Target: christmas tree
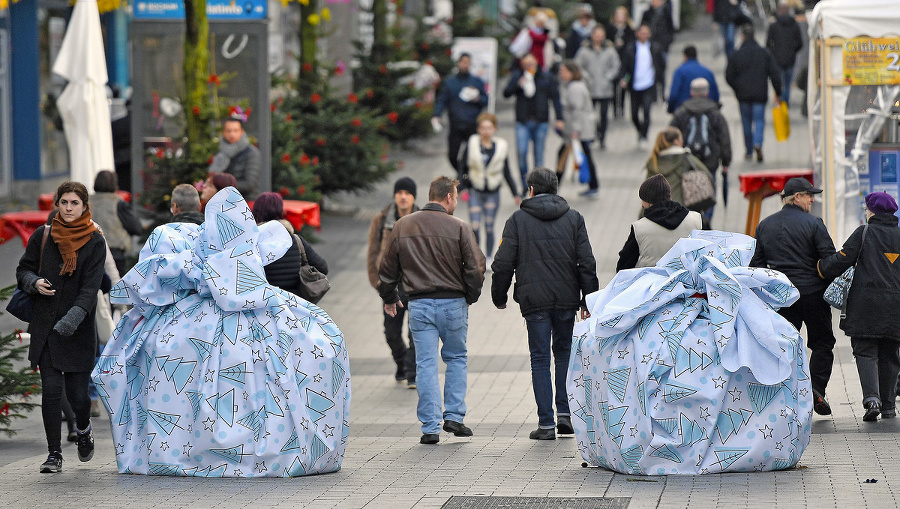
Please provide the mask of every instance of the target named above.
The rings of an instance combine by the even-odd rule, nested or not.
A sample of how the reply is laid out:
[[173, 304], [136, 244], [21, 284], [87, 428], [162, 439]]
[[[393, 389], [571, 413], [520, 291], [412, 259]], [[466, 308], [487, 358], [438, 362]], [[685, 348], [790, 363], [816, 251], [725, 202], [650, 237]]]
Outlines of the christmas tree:
[[[12, 437], [16, 432], [11, 426], [12, 419], [26, 417], [25, 413], [36, 407], [37, 403], [32, 401], [32, 397], [40, 391], [40, 375], [28, 366], [16, 368], [27, 355], [28, 345], [22, 345], [21, 330], [16, 330], [11, 333], [0, 335], [0, 432]], [[0, 302], [8, 300], [15, 289], [15, 285], [0, 289]]]

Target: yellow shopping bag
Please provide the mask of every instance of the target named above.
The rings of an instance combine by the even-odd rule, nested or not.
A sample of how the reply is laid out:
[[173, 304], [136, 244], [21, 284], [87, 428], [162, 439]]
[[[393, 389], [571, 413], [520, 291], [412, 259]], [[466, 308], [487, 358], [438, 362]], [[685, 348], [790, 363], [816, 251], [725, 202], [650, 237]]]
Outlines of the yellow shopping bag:
[[788, 108], [786, 102], [782, 101], [780, 103], [773, 107], [773, 122], [776, 140], [780, 142], [788, 139], [790, 135], [790, 124]]

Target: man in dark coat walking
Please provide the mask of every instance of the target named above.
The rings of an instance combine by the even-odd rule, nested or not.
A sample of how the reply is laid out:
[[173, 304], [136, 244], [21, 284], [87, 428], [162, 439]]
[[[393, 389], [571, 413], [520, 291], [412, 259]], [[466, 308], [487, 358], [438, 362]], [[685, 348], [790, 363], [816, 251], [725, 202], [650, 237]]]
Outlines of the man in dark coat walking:
[[789, 307], [780, 309], [779, 313], [795, 326], [798, 331], [805, 322], [807, 329], [807, 346], [812, 352], [809, 362], [809, 368], [813, 393], [814, 410], [821, 415], [831, 415], [831, 409], [825, 398], [825, 391], [832, 372], [834, 358], [833, 349], [836, 341], [833, 333], [831, 308], [823, 298], [828, 282], [820, 278], [817, 268], [818, 261], [835, 253], [834, 245], [822, 220], [810, 214], [815, 195], [823, 191], [814, 187], [804, 178], [792, 178], [785, 185], [782, 196], [784, 205], [782, 210], [764, 219], [756, 229], [756, 250], [750, 263], [751, 267], [770, 268], [784, 273], [801, 294], [799, 300]]
[[800, 28], [798, 24], [791, 14], [791, 7], [783, 1], [778, 4], [776, 21], [768, 27], [766, 46], [773, 55], [782, 73], [783, 86], [782, 99], [789, 104], [790, 89], [793, 78], [794, 67], [797, 53], [803, 48], [803, 40]]
[[[493, 261], [492, 300], [497, 308], [506, 309], [508, 289], [515, 274], [514, 299], [519, 305], [526, 322], [531, 359], [533, 389], [538, 409], [539, 427], [529, 435], [532, 440], [555, 440], [555, 426], [561, 434], [574, 434], [566, 390], [567, 371], [576, 311], [580, 306], [582, 318], [589, 316], [583, 298], [599, 288], [594, 258], [582, 214], [570, 209], [565, 199], [557, 195], [558, 181], [555, 172], [546, 168], [537, 168], [528, 174], [526, 181], [530, 196], [505, 224], [502, 241]], [[554, 387], [551, 383], [550, 363], [551, 349], [554, 356], [557, 422], [553, 418]]]
[[440, 118], [445, 109], [448, 114], [449, 123], [448, 136], [448, 160], [458, 175], [458, 158], [461, 145], [476, 133], [477, 127], [476, 119], [488, 104], [488, 95], [483, 81], [469, 72], [471, 64], [471, 55], [463, 52], [459, 57], [457, 63], [457, 73], [447, 78], [441, 86], [440, 92], [435, 103], [432, 120], [433, 129], [437, 132], [441, 131]]

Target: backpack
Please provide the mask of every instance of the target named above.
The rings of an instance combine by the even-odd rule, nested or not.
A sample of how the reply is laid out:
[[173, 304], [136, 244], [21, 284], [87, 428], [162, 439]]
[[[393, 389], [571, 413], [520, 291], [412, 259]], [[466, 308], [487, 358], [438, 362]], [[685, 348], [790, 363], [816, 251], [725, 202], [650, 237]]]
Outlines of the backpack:
[[690, 150], [693, 155], [702, 160], [707, 159], [713, 152], [710, 141], [710, 120], [706, 113], [698, 113], [690, 118], [688, 132], [685, 141], [685, 146]]

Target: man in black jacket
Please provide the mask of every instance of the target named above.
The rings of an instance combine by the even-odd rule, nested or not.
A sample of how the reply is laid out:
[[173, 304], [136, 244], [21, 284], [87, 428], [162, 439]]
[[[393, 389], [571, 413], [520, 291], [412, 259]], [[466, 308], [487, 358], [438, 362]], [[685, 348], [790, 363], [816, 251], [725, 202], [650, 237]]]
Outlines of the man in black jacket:
[[[514, 274], [516, 278], [513, 297], [519, 305], [526, 322], [530, 350], [533, 388], [538, 409], [539, 427], [529, 435], [532, 440], [555, 440], [555, 426], [561, 434], [573, 434], [566, 389], [567, 372], [576, 310], [580, 307], [582, 318], [589, 316], [583, 298], [599, 288], [592, 251], [582, 214], [570, 209], [565, 199], [557, 195], [558, 181], [555, 172], [545, 168], [537, 168], [528, 174], [526, 181], [530, 196], [506, 223], [501, 243], [493, 261], [492, 300], [497, 309], [506, 309], [507, 293]], [[551, 348], [554, 357], [556, 401], [558, 423], [554, 423], [553, 410], [554, 394], [550, 371]]]
[[784, 205], [782, 210], [766, 218], [758, 225], [755, 236], [757, 240], [757, 247], [749, 266], [774, 269], [784, 273], [800, 293], [800, 299], [791, 306], [777, 311], [799, 330], [804, 322], [807, 328], [807, 345], [812, 352], [808, 363], [813, 391], [814, 410], [821, 415], [831, 415], [831, 409], [825, 398], [825, 390], [831, 375], [834, 357], [833, 350], [836, 341], [833, 333], [831, 309], [823, 297], [829, 282], [820, 278], [817, 269], [818, 260], [826, 258], [835, 253], [835, 247], [822, 220], [809, 214], [815, 194], [822, 193], [822, 189], [814, 188], [806, 178], [792, 178], [785, 185], [782, 196]]
[[803, 40], [800, 28], [798, 24], [791, 14], [791, 7], [783, 0], [778, 4], [776, 22], [770, 25], [767, 34], [766, 46], [773, 55], [782, 73], [783, 85], [782, 99], [789, 104], [789, 99], [794, 67], [797, 53], [803, 48]]
[[650, 122], [650, 109], [655, 97], [656, 83], [662, 81], [665, 74], [665, 58], [661, 48], [650, 40], [651, 30], [647, 25], [643, 25], [636, 31], [636, 40], [623, 51], [620, 81], [620, 86], [630, 91], [631, 113], [632, 121], [638, 133], [638, 148], [646, 148], [647, 138]]
[[745, 146], [745, 160], [751, 159], [755, 150], [758, 163], [763, 161], [762, 147], [765, 123], [765, 111], [768, 98], [768, 83], [770, 79], [776, 93], [776, 103], [781, 101], [780, 95], [783, 88], [781, 72], [773, 56], [767, 49], [760, 46], [754, 39], [754, 29], [751, 23], [741, 27], [743, 41], [741, 47], [729, 58], [726, 70], [726, 81], [733, 89], [739, 104], [743, 127]]

